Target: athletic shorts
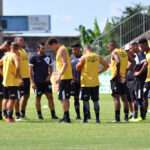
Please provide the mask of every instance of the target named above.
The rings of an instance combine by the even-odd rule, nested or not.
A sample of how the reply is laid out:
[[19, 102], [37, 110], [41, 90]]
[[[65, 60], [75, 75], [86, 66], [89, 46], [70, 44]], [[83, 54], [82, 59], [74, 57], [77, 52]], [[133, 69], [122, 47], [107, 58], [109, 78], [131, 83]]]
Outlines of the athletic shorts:
[[71, 82], [71, 96], [77, 97], [78, 99], [80, 92], [80, 82], [73, 80]]
[[150, 82], [145, 82], [143, 91], [144, 95], [145, 100], [146, 99], [149, 98], [150, 85]]
[[127, 90], [128, 88], [127, 93], [127, 98], [129, 102], [134, 101], [136, 100], [135, 93], [135, 81], [134, 80], [132, 81], [127, 81]]
[[19, 100], [20, 98], [20, 96], [19, 87], [13, 86], [9, 87], [4, 87], [4, 99], [15, 100]]
[[22, 87], [21, 85], [19, 89], [20, 93], [21, 96], [28, 95], [30, 95], [30, 79], [28, 78], [24, 78], [23, 80], [23, 84]]
[[126, 83], [121, 83], [116, 79], [118, 78], [115, 78], [110, 81], [111, 84], [112, 96], [119, 95], [126, 95], [127, 93], [127, 88]]
[[61, 80], [59, 86], [59, 92], [58, 96], [59, 100], [69, 100], [69, 99], [71, 95], [71, 79], [67, 79], [69, 80]]
[[43, 83], [36, 83], [36, 87], [35, 92], [36, 96], [42, 96], [44, 94], [48, 93], [52, 94], [52, 86], [51, 82], [45, 82]]
[[89, 101], [90, 99], [94, 101], [98, 101], [99, 99], [99, 86], [95, 86], [97, 87], [81, 87], [81, 91], [80, 96], [81, 96], [81, 100], [85, 101]]
[[135, 92], [136, 100], [141, 99], [143, 99], [143, 93], [144, 85], [144, 81], [139, 79], [136, 79], [135, 84]]
[[3, 82], [3, 78], [1, 76], [0, 79], [0, 100], [2, 100], [4, 96], [4, 88], [2, 82]]

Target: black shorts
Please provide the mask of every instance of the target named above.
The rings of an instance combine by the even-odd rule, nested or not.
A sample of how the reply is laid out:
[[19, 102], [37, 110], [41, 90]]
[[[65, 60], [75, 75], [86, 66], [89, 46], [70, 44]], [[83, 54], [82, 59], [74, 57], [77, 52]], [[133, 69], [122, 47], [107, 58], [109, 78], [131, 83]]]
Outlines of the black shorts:
[[4, 88], [2, 82], [3, 82], [3, 78], [1, 76], [0, 79], [0, 100], [2, 100], [4, 96]]
[[135, 80], [131, 81], [127, 81], [127, 90], [128, 88], [127, 93], [127, 98], [129, 102], [134, 101], [136, 100], [135, 93]]
[[117, 80], [117, 78], [115, 78], [110, 81], [111, 84], [112, 96], [118, 95], [122, 96], [120, 95], [126, 95], [127, 93], [127, 88], [126, 83], [122, 83]]
[[80, 92], [80, 82], [78, 81], [72, 80], [71, 83], [71, 96], [77, 97], [78, 99]]
[[22, 87], [21, 85], [19, 89], [20, 93], [21, 96], [30, 95], [30, 79], [28, 78], [24, 78], [23, 80], [23, 84]]
[[36, 83], [36, 87], [35, 92], [36, 96], [42, 96], [43, 94], [47, 94], [48, 93], [52, 94], [52, 86], [51, 82], [46, 82], [42, 83]]
[[150, 85], [150, 82], [145, 82], [143, 91], [144, 95], [145, 100], [146, 99], [149, 98]]
[[90, 99], [94, 101], [98, 101], [99, 99], [99, 86], [95, 86], [97, 87], [81, 87], [81, 94], [80, 92], [81, 96], [81, 100], [85, 101], [89, 101]]
[[144, 85], [144, 81], [139, 79], [136, 79], [135, 84], [135, 92], [136, 100], [143, 99], [143, 93]]
[[4, 99], [15, 100], [19, 100], [20, 98], [20, 96], [19, 87], [13, 86], [11, 87], [4, 87]]
[[69, 80], [61, 80], [59, 86], [59, 95], [58, 96], [59, 100], [69, 100], [69, 99], [71, 95], [71, 79], [67, 79]]

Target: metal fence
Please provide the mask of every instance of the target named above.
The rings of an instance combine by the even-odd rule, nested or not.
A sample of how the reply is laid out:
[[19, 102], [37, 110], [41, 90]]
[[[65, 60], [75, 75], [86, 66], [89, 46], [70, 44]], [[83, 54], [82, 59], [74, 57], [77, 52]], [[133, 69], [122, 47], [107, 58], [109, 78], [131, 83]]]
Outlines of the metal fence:
[[126, 44], [133, 40], [142, 34], [150, 30], [150, 14], [148, 14], [148, 10], [146, 9], [143, 11], [141, 11], [137, 13], [126, 19], [116, 26], [109, 31], [111, 32], [104, 33], [93, 42], [93, 44], [100, 48], [103, 43], [103, 39], [106, 39], [104, 38], [110, 36], [113, 38], [110, 40], [114, 40], [121, 46], [119, 47], [123, 47]]

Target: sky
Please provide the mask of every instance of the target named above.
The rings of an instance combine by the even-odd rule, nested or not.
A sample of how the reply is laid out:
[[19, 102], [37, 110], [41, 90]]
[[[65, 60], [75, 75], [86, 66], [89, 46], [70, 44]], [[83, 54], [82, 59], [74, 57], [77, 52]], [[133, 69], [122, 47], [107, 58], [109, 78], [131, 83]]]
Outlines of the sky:
[[3, 0], [4, 2], [4, 15], [51, 15], [51, 25], [52, 29], [51, 30], [52, 34], [65, 35], [73, 35], [77, 34], [76, 27], [77, 29], [80, 24], [84, 25], [88, 28], [92, 28], [93, 24], [94, 18], [97, 18], [99, 24], [101, 29], [102, 30], [104, 26], [107, 19], [112, 17], [113, 16], [120, 16], [125, 7], [133, 5], [137, 3], [141, 3], [143, 5], [150, 5], [149, 0]]

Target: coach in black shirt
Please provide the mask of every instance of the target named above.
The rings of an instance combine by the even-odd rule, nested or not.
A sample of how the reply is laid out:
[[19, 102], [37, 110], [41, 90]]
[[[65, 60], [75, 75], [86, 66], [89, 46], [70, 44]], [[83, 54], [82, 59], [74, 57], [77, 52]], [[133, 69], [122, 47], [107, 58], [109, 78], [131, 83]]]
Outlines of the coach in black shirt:
[[45, 45], [44, 43], [40, 43], [37, 49], [37, 54], [31, 57], [30, 62], [30, 72], [32, 87], [35, 91], [36, 97], [36, 108], [37, 114], [39, 119], [43, 119], [43, 116], [41, 110], [41, 98], [43, 94], [45, 94], [48, 100], [48, 105], [51, 112], [52, 119], [57, 119], [57, 117], [55, 113], [55, 109], [52, 92], [52, 86], [50, 80], [51, 75], [52, 71], [51, 61], [51, 57], [46, 55], [45, 52]]

